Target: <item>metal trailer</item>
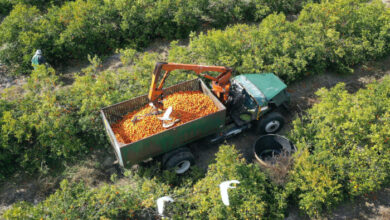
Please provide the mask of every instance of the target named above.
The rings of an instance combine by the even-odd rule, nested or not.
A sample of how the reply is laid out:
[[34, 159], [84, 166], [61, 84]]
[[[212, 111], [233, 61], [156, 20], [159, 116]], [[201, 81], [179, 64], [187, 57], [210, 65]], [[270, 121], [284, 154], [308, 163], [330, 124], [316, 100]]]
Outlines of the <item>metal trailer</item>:
[[118, 142], [112, 130], [111, 125], [119, 120], [128, 113], [138, 109], [148, 104], [149, 102], [147, 95], [140, 96], [102, 109], [101, 113], [107, 134], [113, 147], [119, 163], [122, 167], [128, 167], [150, 158], [158, 156], [204, 137], [214, 134], [220, 131], [224, 128], [226, 119], [226, 108], [214, 95], [201, 79], [194, 79], [167, 88], [163, 90], [163, 95], [166, 96], [181, 91], [201, 91], [210, 97], [218, 109], [218, 111], [214, 113], [178, 126], [173, 127], [161, 132], [129, 144], [125, 144]]

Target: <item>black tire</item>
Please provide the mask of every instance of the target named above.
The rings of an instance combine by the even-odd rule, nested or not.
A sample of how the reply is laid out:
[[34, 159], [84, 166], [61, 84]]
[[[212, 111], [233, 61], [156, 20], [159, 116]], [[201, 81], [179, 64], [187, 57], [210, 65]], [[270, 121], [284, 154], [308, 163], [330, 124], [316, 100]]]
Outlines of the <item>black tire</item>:
[[285, 123], [284, 117], [279, 113], [277, 112], [272, 112], [264, 116], [266, 117], [257, 122], [256, 133], [258, 134], [274, 134], [281, 130]]
[[120, 163], [115, 163], [117, 164], [113, 164], [113, 167], [118, 175], [122, 177], [123, 176], [124, 176], [125, 171], [123, 167], [118, 164]]
[[164, 154], [161, 159], [162, 164], [165, 165], [168, 160], [174, 155], [181, 152], [190, 152], [190, 149], [187, 147], [179, 147], [181, 148], [177, 148]]
[[191, 152], [183, 151], [185, 152], [180, 152], [171, 156], [171, 158], [167, 160], [167, 161], [164, 165], [164, 169], [174, 170], [177, 174], [182, 174], [189, 170], [190, 166], [192, 166], [194, 163], [194, 157], [192, 153]]

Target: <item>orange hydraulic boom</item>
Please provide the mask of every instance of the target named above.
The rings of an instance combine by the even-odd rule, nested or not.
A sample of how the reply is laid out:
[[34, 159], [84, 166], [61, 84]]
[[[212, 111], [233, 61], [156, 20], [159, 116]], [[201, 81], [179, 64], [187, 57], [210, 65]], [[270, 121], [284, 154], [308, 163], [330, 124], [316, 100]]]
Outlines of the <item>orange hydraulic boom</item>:
[[[171, 71], [176, 70], [193, 70], [196, 74], [206, 78], [212, 80], [212, 90], [217, 97], [224, 103], [228, 100], [229, 92], [231, 84], [230, 79], [232, 75], [232, 69], [227, 67], [219, 66], [207, 66], [187, 64], [166, 63], [160, 62], [156, 64], [152, 77], [152, 80], [148, 96], [150, 102], [154, 104], [154, 106], [160, 108], [162, 105], [162, 89], [166, 79]], [[208, 71], [221, 72], [217, 77], [213, 77], [209, 75], [202, 73]], [[158, 86], [157, 85], [161, 75], [162, 70], [166, 71], [165, 72]]]

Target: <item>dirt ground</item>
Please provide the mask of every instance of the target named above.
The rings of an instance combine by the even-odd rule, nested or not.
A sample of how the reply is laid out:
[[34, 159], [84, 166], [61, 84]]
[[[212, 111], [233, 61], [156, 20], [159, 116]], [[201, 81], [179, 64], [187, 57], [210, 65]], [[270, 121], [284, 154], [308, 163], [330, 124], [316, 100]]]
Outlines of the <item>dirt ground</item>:
[[[37, 203], [55, 191], [58, 187], [60, 181], [65, 178], [75, 181], [81, 179], [87, 182], [91, 187], [96, 186], [109, 181], [110, 176], [116, 171], [111, 165], [115, 158], [106, 155], [114, 155], [112, 151], [95, 151], [82, 163], [71, 165], [59, 174], [47, 175], [37, 175], [17, 174], [4, 182], [0, 182], [0, 214], [14, 203], [18, 201], [28, 201], [33, 203]], [[357, 66], [353, 74], [340, 74], [332, 72], [328, 72], [323, 74], [310, 76], [289, 86], [288, 92], [290, 92], [292, 101], [290, 111], [285, 113], [286, 119], [286, 124], [280, 134], [285, 135], [291, 130], [291, 121], [299, 114], [314, 104], [317, 100], [315, 96], [315, 91], [322, 87], [329, 88], [340, 82], [344, 82], [347, 88], [350, 92], [354, 92], [375, 80], [379, 80], [385, 75], [390, 75], [390, 56], [379, 61]], [[323, 218], [328, 219], [390, 219], [390, 189], [388, 188], [375, 193], [371, 194], [366, 197], [359, 198], [341, 205]], [[214, 160], [214, 155], [218, 151], [219, 145], [210, 145], [204, 140], [192, 145], [191, 148], [196, 158], [196, 165], [203, 169], [207, 170], [208, 165]], [[254, 132], [248, 131], [236, 137], [234, 137], [226, 141], [227, 144], [235, 145], [249, 162], [253, 160], [252, 146], [254, 142], [258, 137]], [[119, 68], [125, 68], [120, 61], [120, 54], [115, 54], [104, 60], [102, 69], [108, 69], [115, 70]], [[87, 66], [85, 63], [74, 66], [70, 69], [61, 70], [64, 84], [72, 84], [72, 74]], [[165, 52], [169, 44], [164, 43], [153, 45], [146, 51], [155, 52]], [[305, 219], [306, 217], [300, 216], [296, 207], [292, 207], [289, 212], [287, 219], [291, 220], [300, 219]]]

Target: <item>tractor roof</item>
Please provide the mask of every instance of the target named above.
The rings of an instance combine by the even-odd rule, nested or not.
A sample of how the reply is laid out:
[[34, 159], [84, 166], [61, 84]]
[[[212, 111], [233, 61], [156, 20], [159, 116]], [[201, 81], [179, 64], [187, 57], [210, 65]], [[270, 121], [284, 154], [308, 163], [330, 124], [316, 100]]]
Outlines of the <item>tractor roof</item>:
[[282, 91], [287, 88], [287, 85], [282, 81], [277, 76], [272, 73], [263, 73], [261, 74], [244, 74], [234, 77], [234, 81], [235, 80], [245, 87], [245, 88], [250, 95], [258, 101], [261, 106], [273, 98]]

